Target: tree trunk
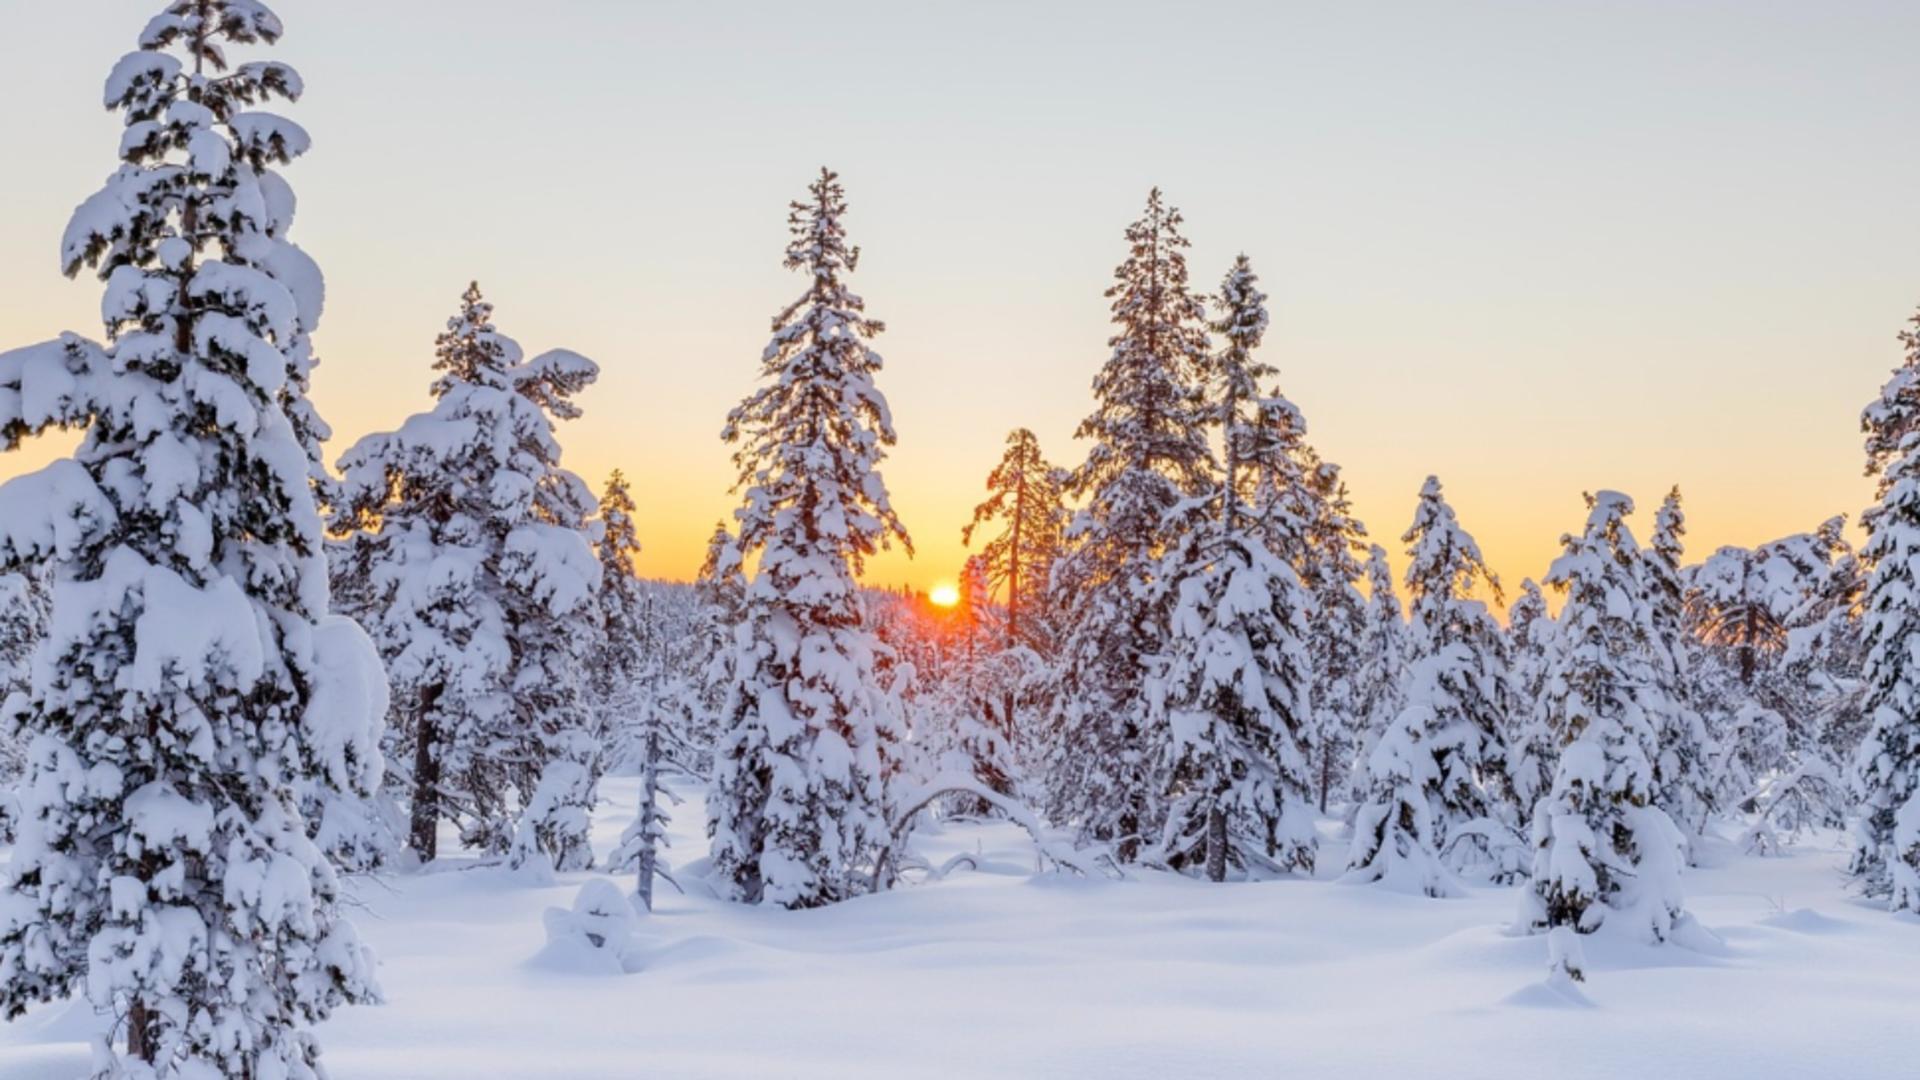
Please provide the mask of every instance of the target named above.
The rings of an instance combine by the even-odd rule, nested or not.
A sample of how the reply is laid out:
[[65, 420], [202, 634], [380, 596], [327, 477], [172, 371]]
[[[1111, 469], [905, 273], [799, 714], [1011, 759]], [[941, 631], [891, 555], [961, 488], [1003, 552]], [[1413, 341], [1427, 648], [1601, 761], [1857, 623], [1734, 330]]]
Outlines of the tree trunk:
[[1225, 881], [1227, 859], [1227, 822], [1225, 812], [1216, 804], [1209, 809], [1207, 823], [1206, 873], [1208, 880], [1216, 883]]
[[1015, 503], [1012, 523], [1007, 596], [1008, 618], [1006, 632], [1006, 648], [1010, 651], [1018, 643], [1020, 607], [1020, 597], [1024, 552], [1025, 499], [1027, 483], [1024, 466], [1015, 493]]
[[1117, 830], [1121, 836], [1116, 847], [1116, 857], [1122, 864], [1131, 864], [1137, 859], [1141, 841], [1139, 836], [1140, 816], [1130, 807], [1120, 814], [1117, 820]]
[[127, 1022], [127, 1052], [129, 1057], [152, 1064], [157, 1048], [153, 1044], [150, 1012], [142, 1000], [136, 998], [130, 1004]]
[[432, 861], [437, 855], [437, 831], [439, 820], [439, 801], [440, 763], [436, 751], [437, 731], [429, 717], [442, 689], [437, 685], [421, 691], [420, 714], [418, 718], [414, 766], [415, 785], [410, 818], [410, 844], [422, 862]]

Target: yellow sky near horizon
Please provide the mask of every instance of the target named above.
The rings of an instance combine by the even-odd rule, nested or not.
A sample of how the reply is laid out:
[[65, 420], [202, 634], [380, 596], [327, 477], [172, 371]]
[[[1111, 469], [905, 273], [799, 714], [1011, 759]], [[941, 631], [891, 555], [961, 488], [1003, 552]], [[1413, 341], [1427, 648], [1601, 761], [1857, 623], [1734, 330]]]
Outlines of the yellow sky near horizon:
[[[1193, 57], [1164, 52], [1165, 27], [1116, 5], [920, 7], [831, 3], [801, 23], [772, 6], [558, 3], [539, 13], [499, 1], [278, 0], [289, 34], [276, 51], [306, 75], [309, 96], [288, 111], [314, 134], [315, 152], [286, 172], [302, 200], [296, 238], [329, 277], [314, 397], [345, 446], [424, 407], [432, 341], [470, 277], [485, 286], [501, 327], [531, 351], [565, 345], [598, 360], [604, 373], [562, 435], [568, 464], [597, 489], [613, 466], [635, 479], [646, 575], [690, 577], [713, 525], [736, 505], [722, 419], [750, 388], [769, 320], [801, 287], [780, 265], [786, 206], [822, 163], [843, 173], [863, 262], [854, 283], [889, 329], [877, 342], [900, 439], [884, 473], [919, 554], [876, 559], [869, 581], [922, 587], [958, 576], [961, 532], [1009, 428], [1028, 425], [1062, 464], [1085, 453], [1072, 438], [1110, 334], [1103, 292], [1148, 187], [1158, 183], [1186, 213], [1195, 285], [1209, 292], [1238, 250], [1251, 254], [1275, 309], [1266, 350], [1324, 454], [1344, 467], [1360, 515], [1395, 557], [1423, 477], [1435, 473], [1509, 589], [1543, 572], [1596, 486], [1629, 491], [1650, 511], [1672, 483], [1686, 491], [1693, 554], [1804, 530], [1865, 505], [1857, 413], [1901, 355], [1893, 337], [1920, 297], [1920, 224], [1909, 209], [1920, 180], [1920, 107], [1905, 49], [1920, 27], [1912, 6], [1570, 5], [1200, 5], [1187, 16], [1236, 26]], [[97, 335], [98, 282], [60, 279], [55, 254], [67, 213], [112, 169], [118, 122], [97, 107], [99, 82], [155, 4], [108, 0], [25, 9], [1, 49], [0, 91], [23, 106], [3, 127], [16, 164], [0, 218], [0, 349], [74, 330]], [[860, 57], [796, 95], [786, 64], [821, 49]], [[1, 478], [45, 458], [33, 447], [0, 460]]]

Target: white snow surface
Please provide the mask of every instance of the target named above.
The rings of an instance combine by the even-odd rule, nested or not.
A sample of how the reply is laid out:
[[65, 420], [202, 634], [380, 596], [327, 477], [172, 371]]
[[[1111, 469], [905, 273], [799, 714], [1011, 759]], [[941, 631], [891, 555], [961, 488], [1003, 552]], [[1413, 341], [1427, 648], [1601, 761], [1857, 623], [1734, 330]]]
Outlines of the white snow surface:
[[[1547, 938], [1509, 934], [1515, 888], [1469, 888], [1464, 899], [1438, 900], [1327, 881], [1344, 865], [1344, 837], [1323, 821], [1322, 879], [1218, 884], [1140, 870], [1124, 881], [1034, 873], [1033, 846], [1022, 831], [1005, 823], [936, 826], [917, 833], [916, 846], [936, 867], [963, 851], [976, 857], [944, 878], [807, 912], [735, 905], [657, 885], [657, 912], [634, 925], [635, 974], [603, 962], [567, 963], [548, 946], [547, 908], [573, 913], [588, 882], [610, 882], [630, 897], [630, 877], [576, 872], [537, 886], [512, 873], [448, 858], [432, 870], [351, 881], [360, 933], [378, 950], [387, 1005], [344, 1008], [320, 1030], [333, 1075], [368, 1080], [546, 1076], [883, 1080], [982, 1076], [1117, 1079], [1237, 1077], [1602, 1078], [1911, 1077], [1913, 1004], [1920, 999], [1920, 923], [1844, 893], [1842, 839], [1829, 833], [1773, 859], [1742, 855], [1721, 841], [1684, 877], [1687, 907], [1725, 943], [1711, 954], [1596, 935], [1586, 941], [1585, 1005], [1546, 987]], [[62, 1080], [86, 1073], [92, 1013], [84, 1003], [39, 1008], [0, 1030], [0, 1075], [12, 1080]], [[608, 777], [593, 839], [604, 856], [634, 811], [638, 780]], [[686, 856], [706, 851], [698, 794], [683, 790], [671, 849]], [[683, 884], [696, 879], [699, 865], [673, 868]]]

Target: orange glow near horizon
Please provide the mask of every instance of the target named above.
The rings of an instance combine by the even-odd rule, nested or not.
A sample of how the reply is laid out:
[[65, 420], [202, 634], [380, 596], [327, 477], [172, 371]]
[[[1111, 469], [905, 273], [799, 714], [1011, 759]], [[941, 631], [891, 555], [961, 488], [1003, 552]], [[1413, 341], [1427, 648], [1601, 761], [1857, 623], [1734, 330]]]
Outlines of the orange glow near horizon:
[[956, 607], [960, 602], [961, 597], [957, 586], [949, 582], [939, 582], [934, 585], [929, 592], [928, 597], [930, 603], [937, 607], [950, 609]]
[[[313, 135], [313, 152], [281, 170], [300, 200], [291, 236], [327, 275], [312, 399], [335, 433], [328, 459], [428, 406], [434, 336], [475, 278], [528, 355], [566, 346], [603, 368], [559, 433], [565, 464], [597, 491], [615, 466], [632, 480], [643, 576], [691, 581], [713, 532], [741, 503], [721, 425], [755, 383], [772, 316], [806, 287], [782, 262], [788, 204], [824, 164], [847, 184], [849, 240], [864, 251], [851, 285], [886, 324], [878, 382], [899, 435], [881, 467], [893, 507], [914, 538], [866, 560], [864, 583], [919, 592], [956, 581], [970, 552], [960, 538], [1011, 428], [1031, 428], [1055, 465], [1079, 465], [1090, 446], [1075, 438], [1112, 331], [1105, 291], [1150, 185], [1185, 213], [1193, 287], [1211, 291], [1238, 251], [1253, 258], [1273, 315], [1260, 355], [1307, 419], [1309, 442], [1343, 469], [1355, 510], [1400, 573], [1417, 491], [1431, 472], [1513, 597], [1585, 519], [1582, 491], [1611, 487], [1634, 495], [1636, 536], [1673, 483], [1686, 495], [1688, 560], [1806, 530], [1869, 505], [1857, 416], [1902, 356], [1894, 336], [1914, 309], [1920, 221], [1907, 211], [1920, 165], [1920, 98], [1909, 92], [1920, 5], [1771, 5], [1730, 18], [1718, 5], [1285, 5], [1251, 5], [1207, 69], [1173, 81], [1132, 77], [1167, 47], [1151, 4], [1107, 4], [1093, 49], [1082, 5], [1029, 5], [1017, 34], [961, 5], [897, 5], [885, 17], [807, 20], [774, 33], [738, 5], [560, 4], [534, 17], [505, 0], [467, 0], [457, 45], [446, 37], [444, 5], [274, 0], [287, 37], [236, 59], [289, 61], [308, 88], [297, 105], [275, 105]], [[114, 167], [123, 124], [100, 106], [102, 79], [151, 14], [145, 1], [19, 5], [0, 50], [0, 92], [35, 108], [7, 130], [14, 169], [0, 211], [0, 351], [73, 330], [99, 337], [101, 282], [61, 278], [57, 256], [69, 213]], [[869, 69], [791, 93], [791, 56], [851, 48]], [[73, 444], [54, 432], [0, 458], [0, 481], [35, 468]], [[488, 118], [487, 167], [474, 169], [472, 115]]]

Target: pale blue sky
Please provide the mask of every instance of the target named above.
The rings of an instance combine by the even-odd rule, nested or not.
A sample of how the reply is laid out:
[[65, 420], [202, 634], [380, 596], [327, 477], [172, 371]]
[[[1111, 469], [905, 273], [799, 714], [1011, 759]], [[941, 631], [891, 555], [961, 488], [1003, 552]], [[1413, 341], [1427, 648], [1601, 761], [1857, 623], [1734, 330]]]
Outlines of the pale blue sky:
[[[295, 237], [319, 259], [331, 283], [316, 396], [346, 443], [423, 403], [431, 339], [470, 276], [496, 300], [501, 327], [535, 349], [564, 344], [599, 359], [606, 373], [567, 440], [571, 463], [596, 484], [614, 464], [640, 475], [649, 573], [688, 576], [713, 521], [733, 505], [721, 418], [748, 387], [769, 318], [799, 286], [780, 266], [785, 206], [821, 163], [843, 172], [864, 257], [858, 285], [891, 329], [880, 342], [902, 441], [886, 473], [923, 556], [880, 563], [877, 580], [928, 583], [958, 570], [958, 532], [1009, 427], [1030, 425], [1063, 462], [1083, 452], [1069, 439], [1106, 346], [1104, 287], [1147, 188], [1157, 182], [1187, 214], [1196, 282], [1210, 289], [1237, 250], [1252, 255], [1276, 306], [1268, 350], [1327, 456], [1342, 463], [1377, 539], [1398, 538], [1422, 477], [1436, 471], [1498, 569], [1512, 580], [1542, 571], [1560, 533], [1580, 521], [1582, 488], [1623, 487], [1650, 504], [1674, 480], [1688, 490], [1696, 547], [1762, 540], [1862, 505], [1856, 413], [1900, 355], [1892, 337], [1920, 298], [1920, 3], [833, 4], [276, 0], [289, 32], [277, 54], [301, 68], [310, 95], [290, 112], [313, 132], [315, 152], [288, 173], [303, 202]], [[0, 76], [10, 170], [0, 210], [0, 344], [97, 327], [97, 285], [60, 279], [55, 251], [66, 213], [112, 169], [117, 123], [97, 106], [100, 82], [157, 2], [8, 3]]]

